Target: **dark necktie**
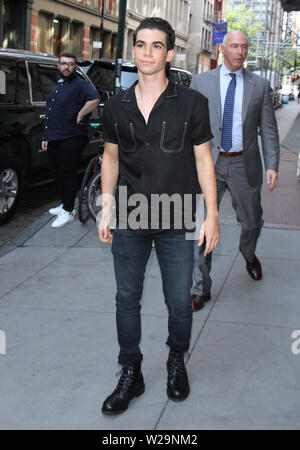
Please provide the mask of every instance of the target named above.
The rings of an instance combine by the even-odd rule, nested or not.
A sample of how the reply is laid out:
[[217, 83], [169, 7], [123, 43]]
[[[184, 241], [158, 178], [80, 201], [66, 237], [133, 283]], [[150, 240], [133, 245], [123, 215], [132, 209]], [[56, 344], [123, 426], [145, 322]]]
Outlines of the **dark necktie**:
[[224, 105], [223, 118], [222, 130], [221, 145], [223, 150], [228, 151], [232, 148], [232, 133], [233, 115], [234, 101], [236, 85], [236, 74], [230, 73], [231, 78], [232, 78], [229, 84], [227, 91]]

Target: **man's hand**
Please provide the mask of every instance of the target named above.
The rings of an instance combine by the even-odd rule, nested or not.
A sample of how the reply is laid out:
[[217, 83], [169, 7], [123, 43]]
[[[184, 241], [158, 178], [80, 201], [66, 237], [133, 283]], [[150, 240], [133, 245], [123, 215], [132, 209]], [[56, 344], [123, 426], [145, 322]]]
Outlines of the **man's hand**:
[[47, 150], [48, 146], [48, 141], [42, 141], [42, 150]]
[[278, 183], [278, 172], [274, 170], [270, 169], [269, 168], [266, 172], [267, 183], [269, 186], [269, 192], [273, 191], [276, 187]]
[[79, 124], [83, 122], [86, 115], [93, 111], [98, 105], [100, 101], [100, 97], [99, 99], [91, 100], [86, 102], [85, 104], [78, 113], [77, 118], [77, 124]]
[[112, 211], [112, 207], [110, 206], [106, 206], [108, 207], [103, 208], [101, 212], [101, 217], [100, 222], [98, 228], [98, 232], [100, 241], [108, 244], [112, 243], [112, 240], [113, 236], [111, 232], [111, 227], [113, 216]]
[[209, 218], [207, 217], [200, 229], [200, 235], [198, 243], [199, 248], [203, 243], [204, 242], [204, 238], [206, 238], [206, 245], [204, 253], [204, 256], [206, 256], [216, 248], [219, 242], [220, 238], [220, 232], [218, 220], [217, 218]]
[[76, 119], [77, 124], [78, 124], [82, 123], [84, 118], [80, 113], [80, 111], [77, 116], [77, 121]]

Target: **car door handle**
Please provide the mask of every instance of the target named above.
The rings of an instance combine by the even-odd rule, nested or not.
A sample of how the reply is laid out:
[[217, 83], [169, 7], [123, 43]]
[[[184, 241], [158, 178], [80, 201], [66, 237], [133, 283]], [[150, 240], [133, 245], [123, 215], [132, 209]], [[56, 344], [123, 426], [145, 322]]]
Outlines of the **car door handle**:
[[40, 114], [42, 115], [39, 115], [40, 120], [41, 119], [45, 119], [46, 115], [44, 114]]

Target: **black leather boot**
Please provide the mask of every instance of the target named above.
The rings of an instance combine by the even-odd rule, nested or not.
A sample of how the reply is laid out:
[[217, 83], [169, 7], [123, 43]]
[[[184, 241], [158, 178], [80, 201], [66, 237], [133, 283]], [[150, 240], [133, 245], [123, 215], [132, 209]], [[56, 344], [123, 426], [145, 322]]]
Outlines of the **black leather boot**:
[[169, 357], [167, 363], [168, 376], [167, 389], [167, 394], [169, 398], [174, 401], [181, 401], [187, 398], [189, 394], [190, 390], [188, 378], [184, 362], [184, 353], [176, 353], [170, 350]]
[[128, 407], [130, 402], [134, 397], [138, 397], [144, 392], [145, 388], [143, 377], [140, 366], [135, 367], [123, 365], [120, 378], [116, 388], [113, 392], [104, 402], [102, 408], [102, 413], [109, 415], [118, 414], [124, 412]]

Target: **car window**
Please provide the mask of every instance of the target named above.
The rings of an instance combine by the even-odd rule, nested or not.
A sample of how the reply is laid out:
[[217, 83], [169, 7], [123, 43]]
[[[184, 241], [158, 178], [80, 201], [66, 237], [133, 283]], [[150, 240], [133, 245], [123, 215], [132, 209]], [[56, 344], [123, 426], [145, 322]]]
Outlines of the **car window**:
[[98, 91], [106, 91], [110, 92], [113, 91], [114, 87], [114, 68], [112, 67], [98, 67], [97, 65], [97, 69], [93, 71], [91, 75], [89, 75], [92, 81], [96, 87]]
[[179, 84], [180, 83], [180, 79], [178, 75], [178, 72], [174, 70], [170, 70], [168, 77], [170, 80], [171, 81], [175, 83], [175, 84]]
[[123, 68], [121, 75], [121, 89], [125, 90], [127, 89], [138, 79], [138, 75], [136, 71], [135, 72], [131, 71], [127, 71], [125, 67], [125, 69]]
[[180, 72], [181, 84], [185, 86], [189, 87], [191, 82], [192, 77], [191, 74], [184, 72]]
[[0, 94], [0, 103], [12, 103], [14, 102], [16, 82], [16, 63], [9, 60], [5, 60], [1, 59], [0, 62], [0, 70], [2, 73], [2, 79], [4, 78], [5, 82], [5, 86], [4, 91], [6, 93]]
[[36, 63], [30, 63], [29, 66], [31, 76], [33, 101], [35, 102], [46, 101], [49, 95], [55, 87], [60, 76], [56, 66], [48, 64]]
[[15, 96], [15, 103], [25, 105], [30, 103], [29, 92], [29, 88], [25, 63], [23, 62], [17, 64], [18, 69], [17, 72], [17, 80]]
[[[88, 75], [91, 80], [97, 89], [100, 93], [105, 92], [112, 94], [114, 90], [115, 76], [115, 68], [114, 64], [103, 62], [100, 64], [94, 64], [90, 69], [89, 67]], [[137, 79], [137, 71], [135, 67], [124, 67], [123, 65], [121, 76], [121, 89], [124, 90], [128, 89]]]

